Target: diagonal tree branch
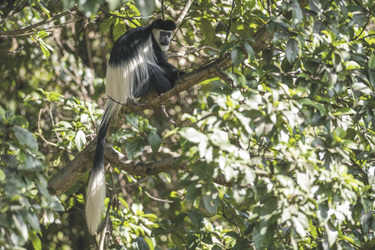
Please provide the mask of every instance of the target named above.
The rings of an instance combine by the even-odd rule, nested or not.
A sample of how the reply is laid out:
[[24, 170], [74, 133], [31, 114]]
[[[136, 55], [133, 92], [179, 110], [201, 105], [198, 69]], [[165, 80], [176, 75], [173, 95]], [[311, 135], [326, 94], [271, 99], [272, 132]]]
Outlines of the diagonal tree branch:
[[177, 26], [179, 26], [182, 21], [182, 19], [183, 21], [190, 7], [194, 0], [188, 0], [182, 12], [178, 18], [175, 23], [176, 23]]
[[[149, 101], [138, 104], [131, 102], [124, 106], [123, 107], [121, 113], [126, 113], [131, 111], [149, 109], [158, 106], [170, 98], [206, 79], [213, 77], [217, 69], [224, 70], [231, 66], [232, 63], [229, 55], [225, 55], [209, 64], [181, 77], [177, 82], [175, 87], [171, 90], [162, 95], [155, 98]], [[52, 194], [60, 195], [63, 193], [78, 181], [91, 167], [96, 145], [96, 139], [91, 142], [67, 165], [61, 169], [49, 180], [48, 187]], [[186, 170], [186, 164], [179, 162], [179, 158], [172, 158], [150, 163], [146, 163], [128, 160], [125, 156], [112, 148], [108, 144], [105, 148], [105, 157], [108, 162], [117, 166], [125, 170], [131, 174], [139, 175], [143, 176], [152, 175], [165, 171], [182, 169], [180, 170]]]
[[4, 31], [0, 30], [0, 37], [7, 36], [24, 36], [30, 34], [26, 32], [34, 29], [45, 24], [56, 20], [66, 15], [71, 14], [71, 12], [77, 7], [75, 7], [71, 9], [63, 12], [43, 21], [39, 22], [29, 26], [23, 28], [18, 30]]
[[[157, 107], [168, 99], [197, 84], [216, 75], [218, 71], [225, 70], [232, 66], [232, 63], [229, 52], [221, 57], [204, 66], [188, 74], [183, 75], [177, 82], [175, 87], [171, 90], [149, 101], [141, 103], [128, 102], [122, 109], [121, 114], [133, 111], [148, 109]], [[49, 181], [48, 186], [51, 193], [60, 195], [77, 182], [91, 167], [94, 153], [96, 146], [96, 139], [91, 142], [67, 165], [58, 171]], [[187, 170], [186, 164], [180, 162], [178, 158], [172, 158], [150, 163], [137, 162], [128, 160], [127, 158], [107, 145], [105, 148], [105, 157], [108, 162], [116, 165], [129, 172], [129, 173], [143, 176], [156, 174], [165, 171], [182, 169], [180, 170]], [[254, 52], [257, 53], [266, 48], [273, 38], [273, 34], [264, 26], [259, 29], [255, 36], [255, 42], [253, 45]], [[226, 184], [221, 180], [216, 180], [221, 184]], [[114, 124], [116, 127], [120, 124]]]

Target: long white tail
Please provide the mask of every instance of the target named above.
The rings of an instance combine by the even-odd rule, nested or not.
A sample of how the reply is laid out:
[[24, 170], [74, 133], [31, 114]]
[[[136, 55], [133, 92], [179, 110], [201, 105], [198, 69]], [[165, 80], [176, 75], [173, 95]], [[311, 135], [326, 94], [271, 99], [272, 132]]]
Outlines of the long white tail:
[[107, 103], [105, 111], [99, 131], [97, 138], [97, 144], [94, 162], [88, 186], [86, 198], [86, 218], [88, 227], [91, 234], [95, 234], [101, 221], [101, 217], [104, 211], [104, 202], [106, 195], [106, 183], [105, 179], [104, 156], [104, 150], [107, 131], [111, 118], [113, 114], [114, 110], [113, 106], [119, 105], [109, 100]]
[[106, 190], [105, 173], [104, 168], [105, 167], [95, 170], [91, 173], [90, 179], [87, 192], [86, 209], [86, 217], [88, 228], [91, 235], [95, 234], [99, 226], [101, 219], [101, 217], [104, 211], [104, 200], [106, 196]]

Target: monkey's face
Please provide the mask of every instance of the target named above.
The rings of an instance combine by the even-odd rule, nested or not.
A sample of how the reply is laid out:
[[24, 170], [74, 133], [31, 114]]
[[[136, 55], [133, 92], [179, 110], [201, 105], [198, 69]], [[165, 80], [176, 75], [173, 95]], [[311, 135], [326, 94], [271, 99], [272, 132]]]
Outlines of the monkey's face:
[[166, 51], [168, 50], [172, 35], [172, 31], [168, 31], [159, 29], [152, 29], [153, 35], [160, 48], [162, 51]]
[[172, 32], [170, 31], [160, 31], [160, 44], [163, 46], [169, 46], [169, 45], [171, 38]]

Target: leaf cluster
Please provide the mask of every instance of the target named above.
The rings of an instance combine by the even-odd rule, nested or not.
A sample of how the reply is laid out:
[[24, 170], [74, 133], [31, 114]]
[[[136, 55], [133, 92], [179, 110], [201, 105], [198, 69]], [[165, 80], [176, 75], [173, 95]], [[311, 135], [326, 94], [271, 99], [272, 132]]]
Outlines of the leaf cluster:
[[23, 116], [15, 115], [13, 111], [5, 110], [0, 107], [0, 179], [0, 209], [1, 213], [0, 218], [0, 247], [8, 249], [14, 246], [22, 246], [30, 239], [34, 249], [41, 249], [42, 242], [38, 236], [41, 232], [40, 219], [45, 226], [55, 222], [56, 218], [55, 212], [60, 212], [65, 210], [57, 197], [50, 195], [47, 189], [47, 178], [45, 170], [44, 156], [39, 152], [39, 148], [36, 137], [27, 128], [29, 123]]

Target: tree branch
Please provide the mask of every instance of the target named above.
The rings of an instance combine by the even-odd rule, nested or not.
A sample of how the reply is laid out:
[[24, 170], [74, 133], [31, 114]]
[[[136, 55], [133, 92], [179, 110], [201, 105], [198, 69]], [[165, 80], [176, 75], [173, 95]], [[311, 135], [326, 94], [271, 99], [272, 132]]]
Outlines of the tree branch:
[[[170, 98], [177, 95], [183, 91], [188, 89], [204, 80], [212, 78], [218, 71], [227, 69], [233, 65], [229, 53], [228, 53], [210, 63], [199, 68], [188, 74], [183, 75], [177, 82], [175, 87], [169, 91], [149, 101], [140, 103], [128, 102], [122, 109], [120, 115], [133, 111], [138, 111], [157, 107]], [[50, 180], [48, 184], [49, 189], [52, 194], [60, 195], [73, 185], [91, 168], [96, 144], [96, 139], [94, 139], [67, 165], [58, 171]], [[119, 167], [131, 174], [143, 176], [154, 175], [158, 173], [173, 170], [187, 170], [187, 163], [181, 163], [179, 158], [170, 158], [159, 161], [149, 163], [129, 160], [119, 152], [113, 149], [110, 145], [105, 146], [105, 157], [106, 161]], [[266, 47], [272, 40], [273, 35], [263, 25], [255, 37], [255, 44], [252, 46], [256, 54]], [[220, 179], [214, 180], [219, 183], [226, 184]], [[120, 125], [115, 123], [115, 126]]]
[[0, 29], [0, 37], [3, 36], [18, 36], [29, 35], [26, 33], [25, 32], [36, 28], [45, 24], [53, 21], [60, 18], [61, 17], [72, 13], [70, 12], [76, 8], [73, 8], [73, 9], [65, 11], [50, 18], [45, 20], [29, 26], [18, 30], [8, 31], [1, 31]]
[[[12, 15], [18, 11], [20, 11], [19, 8], [22, 4], [23, 7], [24, 5], [26, 1], [27, 0], [21, 0], [23, 1], [19, 1], [17, 5], [13, 8], [14, 9], [10, 11], [6, 17], [1, 20], [0, 21], [0, 25], [1, 25], [5, 22], [9, 20], [10, 17], [12, 17]], [[9, 1], [8, 4], [10, 4]], [[22, 6], [21, 10], [23, 8]]]
[[[120, 116], [131, 111], [149, 109], [158, 106], [170, 98], [206, 79], [211, 78], [215, 73], [217, 69], [216, 68], [224, 70], [232, 65], [232, 63], [229, 55], [225, 55], [224, 57], [220, 58], [205, 66], [181, 77], [177, 82], [175, 87], [171, 90], [162, 95], [155, 98], [149, 101], [141, 103], [128, 102], [127, 106], [123, 106]], [[58, 171], [50, 180], [48, 186], [49, 189], [52, 194], [60, 195], [70, 188], [73, 185], [91, 168], [96, 145], [96, 139], [91, 142], [67, 165]], [[108, 145], [105, 146], [105, 158], [108, 162], [122, 168], [130, 174], [143, 176], [154, 175], [158, 173], [173, 170], [186, 170], [186, 164], [182, 163], [179, 163], [179, 158], [170, 158], [155, 162], [147, 163], [128, 160], [125, 156]]]
[[175, 23], [176, 23], [177, 26], [179, 26], [182, 21], [185, 17], [191, 5], [194, 0], [188, 0], [183, 10]]

